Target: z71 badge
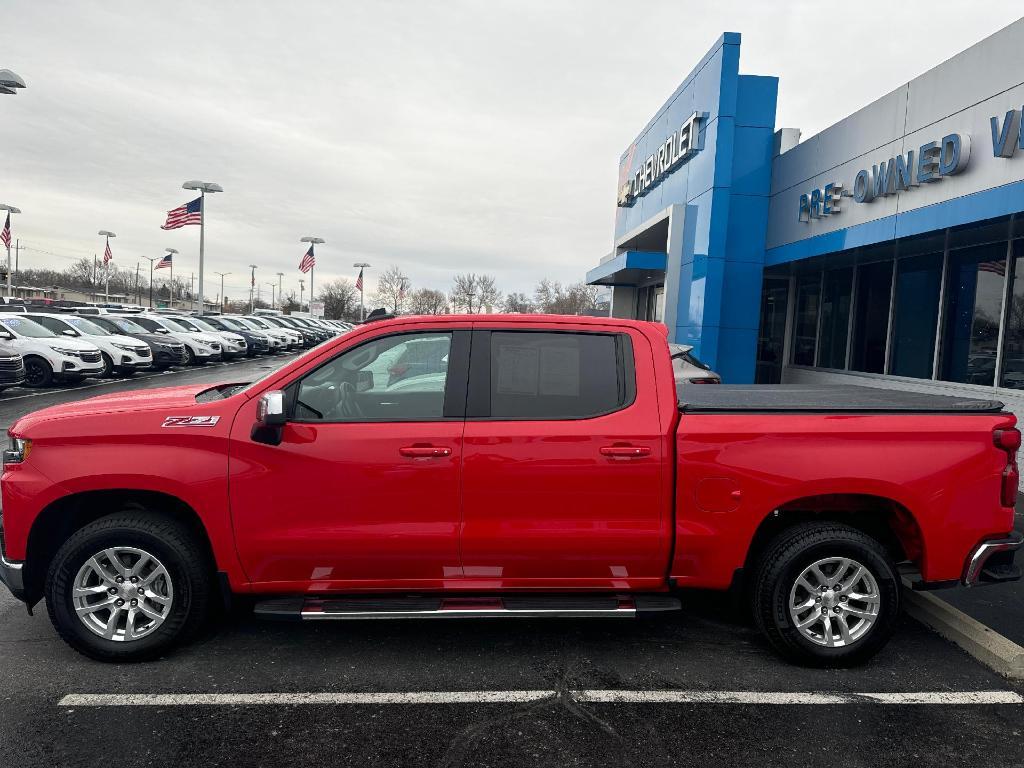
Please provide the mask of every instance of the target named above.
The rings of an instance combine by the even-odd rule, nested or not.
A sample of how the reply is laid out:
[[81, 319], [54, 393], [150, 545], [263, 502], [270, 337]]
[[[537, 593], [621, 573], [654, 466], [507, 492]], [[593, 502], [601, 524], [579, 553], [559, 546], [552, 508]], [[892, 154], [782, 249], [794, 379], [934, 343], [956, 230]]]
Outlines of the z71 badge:
[[214, 427], [219, 421], [220, 416], [170, 416], [165, 418], [162, 427], [166, 428], [189, 427]]

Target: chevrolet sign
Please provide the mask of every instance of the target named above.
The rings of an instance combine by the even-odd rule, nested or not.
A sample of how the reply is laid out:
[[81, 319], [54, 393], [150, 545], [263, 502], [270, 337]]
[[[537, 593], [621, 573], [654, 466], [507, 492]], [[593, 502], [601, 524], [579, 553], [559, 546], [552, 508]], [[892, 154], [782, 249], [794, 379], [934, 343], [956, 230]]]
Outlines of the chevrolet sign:
[[701, 131], [707, 114], [695, 112], [660, 145], [620, 187], [618, 201], [619, 207], [628, 207], [655, 186], [669, 173], [677, 167], [687, 162], [703, 148], [703, 135]]

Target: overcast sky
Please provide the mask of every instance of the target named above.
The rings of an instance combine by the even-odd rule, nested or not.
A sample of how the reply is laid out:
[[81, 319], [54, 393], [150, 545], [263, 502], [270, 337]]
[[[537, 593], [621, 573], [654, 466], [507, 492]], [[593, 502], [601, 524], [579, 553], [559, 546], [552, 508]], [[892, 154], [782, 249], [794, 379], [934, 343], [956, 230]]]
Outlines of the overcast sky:
[[228, 271], [227, 296], [248, 292], [248, 264], [257, 263], [260, 283], [284, 271], [285, 291], [297, 287], [302, 235], [326, 238], [318, 253], [317, 282], [352, 275], [355, 260], [373, 263], [369, 276], [397, 263], [415, 285], [448, 290], [454, 272], [492, 272], [503, 290], [529, 291], [542, 276], [574, 283], [611, 248], [619, 155], [723, 30], [743, 33], [741, 72], [781, 77], [777, 127], [800, 127], [807, 137], [1015, 20], [1015, 3], [995, 2], [755, 2], [492, 0], [177, 1], [173, 2], [4, 0], [0, 39], [0, 65], [17, 71], [29, 86], [16, 97], [0, 96], [0, 201], [21, 207], [14, 231], [23, 243], [21, 266], [63, 267], [103, 249], [98, 229], [113, 230], [115, 262], [126, 268], [171, 246], [181, 251], [175, 273], [186, 275], [198, 267], [198, 227], [161, 232], [165, 211], [190, 199], [180, 183], [193, 178], [219, 182], [226, 191], [207, 201], [207, 295], [220, 290], [214, 270]]

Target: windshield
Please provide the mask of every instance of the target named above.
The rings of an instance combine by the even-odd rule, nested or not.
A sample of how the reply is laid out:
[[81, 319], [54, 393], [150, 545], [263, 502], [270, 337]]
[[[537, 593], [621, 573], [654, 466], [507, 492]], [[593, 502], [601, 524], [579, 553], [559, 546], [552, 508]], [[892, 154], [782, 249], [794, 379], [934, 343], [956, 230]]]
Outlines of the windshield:
[[69, 316], [60, 318], [62, 320], [76, 329], [81, 333], [94, 336], [106, 336], [110, 335], [110, 331], [89, 320], [82, 318]]
[[149, 332], [166, 331], [166, 327], [159, 322], [151, 318], [144, 318], [140, 317], [135, 320], [138, 323]]
[[268, 323], [261, 318], [247, 317], [245, 319], [249, 324], [254, 326], [260, 329], [266, 329], [270, 327]]
[[126, 318], [114, 317], [103, 318], [122, 332], [129, 334], [144, 334], [148, 332], [147, 329], [132, 320]]
[[258, 326], [251, 322], [246, 318], [235, 317], [230, 319], [239, 326], [249, 330], [253, 330], [258, 329]]
[[17, 335], [32, 338], [47, 338], [56, 337], [57, 335], [35, 321], [19, 317], [5, 317], [0, 320], [0, 324]]
[[179, 330], [189, 332], [195, 332], [199, 329], [189, 321], [181, 318], [174, 318], [166, 317], [162, 319], [165, 324], [173, 330]]
[[190, 318], [188, 322], [200, 331], [212, 332], [216, 333], [220, 330], [212, 325], [212, 323], [204, 319], [194, 318]]
[[217, 322], [221, 324], [226, 328], [232, 330], [252, 330], [249, 328], [239, 323], [233, 318], [219, 318]]

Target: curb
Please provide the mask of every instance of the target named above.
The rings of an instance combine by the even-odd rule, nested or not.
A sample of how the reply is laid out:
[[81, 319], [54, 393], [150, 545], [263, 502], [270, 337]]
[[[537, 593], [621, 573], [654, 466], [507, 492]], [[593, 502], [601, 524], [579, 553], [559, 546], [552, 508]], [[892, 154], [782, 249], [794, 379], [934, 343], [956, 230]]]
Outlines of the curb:
[[928, 592], [916, 592], [909, 588], [908, 582], [904, 580], [904, 602], [907, 614], [934, 630], [941, 636], [957, 645], [973, 657], [1002, 676], [1017, 680], [1024, 680], [1024, 648]]

